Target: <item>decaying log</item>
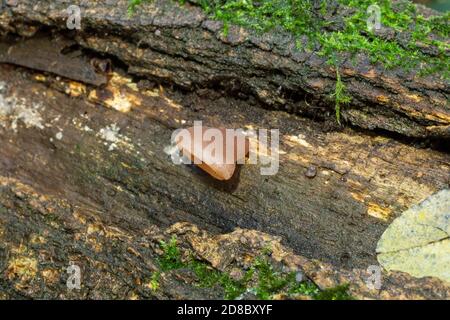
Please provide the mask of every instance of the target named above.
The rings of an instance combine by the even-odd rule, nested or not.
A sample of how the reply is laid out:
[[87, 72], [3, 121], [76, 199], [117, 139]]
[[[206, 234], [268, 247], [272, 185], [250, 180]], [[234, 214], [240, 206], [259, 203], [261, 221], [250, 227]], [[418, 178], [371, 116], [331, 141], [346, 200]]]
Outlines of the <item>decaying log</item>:
[[[217, 91], [182, 92], [166, 86], [143, 89], [131, 78], [116, 68], [106, 87], [95, 87], [2, 64], [0, 71], [1, 110], [0, 119], [0, 191], [0, 297], [92, 298], [220, 298], [224, 294], [217, 288], [200, 288], [192, 284], [191, 276], [183, 270], [162, 273], [159, 290], [151, 290], [151, 274], [157, 270], [158, 241], [176, 233], [183, 247], [220, 270], [237, 268], [244, 257], [256, 256], [268, 242], [275, 246], [274, 258], [287, 267], [297, 267], [322, 288], [349, 282], [352, 294], [361, 298], [447, 298], [449, 293], [448, 284], [433, 278], [417, 279], [399, 272], [384, 273], [382, 290], [371, 290], [365, 284], [368, 266], [377, 264], [375, 252], [376, 243], [390, 222], [406, 208], [438, 190], [450, 186], [450, 155], [434, 150], [422, 149], [385, 137], [367, 135], [348, 129], [327, 134], [310, 121], [281, 111], [269, 111], [251, 105], [240, 99], [223, 96]], [[173, 164], [165, 151], [174, 128], [192, 125], [193, 120], [202, 120], [205, 125], [232, 128], [280, 128], [279, 173], [273, 176], [261, 176], [260, 165], [243, 165], [237, 179], [230, 185], [219, 183], [195, 167]], [[83, 268], [83, 290], [68, 290], [66, 269], [72, 260]]]
[[[233, 93], [241, 93], [253, 95], [267, 107], [284, 110], [317, 118], [334, 118], [333, 104], [329, 98], [333, 93], [336, 81], [335, 68], [325, 63], [326, 58], [319, 56], [316, 51], [295, 48], [297, 39], [281, 30], [263, 35], [232, 26], [227, 36], [223, 35], [221, 22], [210, 20], [198, 7], [188, 4], [181, 6], [175, 1], [155, 1], [139, 8], [134, 16], [127, 16], [127, 0], [109, 1], [73, 1], [69, 4], [78, 4], [82, 9], [82, 29], [73, 33], [75, 40], [84, 47], [116, 57], [127, 65], [130, 74], [169, 82], [185, 88], [224, 88]], [[412, 137], [450, 137], [449, 82], [437, 74], [425, 77], [417, 76], [414, 71], [390, 70], [370, 64], [367, 56], [360, 55], [353, 59], [346, 59], [341, 66], [342, 78], [352, 99], [351, 103], [342, 110], [342, 117], [355, 126], [371, 129], [381, 129]], [[0, 28], [3, 32], [30, 36], [43, 27], [66, 32], [67, 3], [53, 0], [31, 0], [4, 7], [0, 17]]]
[[[199, 288], [188, 269], [162, 272], [157, 289], [151, 279], [158, 271], [159, 241], [177, 235], [183, 254], [191, 254], [220, 271], [238, 271], [270, 245], [273, 260], [285, 268], [300, 270], [322, 289], [349, 282], [351, 293], [358, 298], [449, 298], [449, 284], [434, 278], [418, 279], [402, 272], [383, 272], [382, 290], [371, 290], [366, 284], [368, 266], [377, 265], [375, 247], [383, 231], [403, 210], [450, 184], [450, 154], [438, 150], [348, 128], [330, 132], [317, 123], [297, 115], [306, 115], [319, 119], [333, 117], [332, 104], [328, 98], [334, 89], [336, 73], [317, 53], [296, 49], [294, 37], [282, 32], [261, 35], [233, 26], [225, 37], [220, 22], [209, 20], [199, 8], [191, 5], [180, 6], [173, 1], [153, 1], [131, 17], [126, 14], [127, 1], [72, 1], [82, 7], [82, 30], [66, 30], [66, 1], [33, 0], [0, 5], [0, 63], [0, 88], [0, 298], [222, 298], [221, 288]], [[450, 134], [449, 86], [439, 77], [420, 77], [398, 70], [388, 71], [368, 63], [367, 57], [359, 56], [356, 65], [346, 62], [340, 71], [353, 102], [341, 111], [347, 122], [362, 128], [387, 130], [411, 137], [437, 137], [445, 144]], [[194, 166], [174, 165], [169, 154], [172, 130], [190, 125], [201, 119], [206, 126], [249, 129], [280, 128], [279, 172], [271, 176], [260, 175], [261, 164], [240, 166], [231, 182], [218, 182]], [[66, 269], [72, 262], [82, 267], [82, 290], [68, 290]], [[113, 71], [95, 66], [110, 64], [104, 58], [111, 59]]]

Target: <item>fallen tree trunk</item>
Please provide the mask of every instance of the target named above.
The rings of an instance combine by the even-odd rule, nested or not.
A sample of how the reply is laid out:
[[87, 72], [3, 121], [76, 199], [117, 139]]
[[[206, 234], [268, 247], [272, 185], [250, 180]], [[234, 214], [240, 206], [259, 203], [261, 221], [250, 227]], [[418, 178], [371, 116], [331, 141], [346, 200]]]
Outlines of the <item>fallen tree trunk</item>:
[[[442, 298], [448, 296], [448, 285], [437, 279], [427, 278], [419, 279], [397, 272], [383, 273], [383, 290], [373, 290], [366, 287], [368, 265], [377, 265], [375, 250], [377, 241], [390, 222], [406, 208], [432, 193], [449, 185], [449, 155], [428, 149], [418, 149], [387, 138], [368, 136], [347, 129], [343, 132], [325, 133], [306, 120], [281, 112], [270, 112], [246, 105], [243, 101], [223, 96], [211, 90], [200, 95], [162, 88], [139, 90], [132, 79], [113, 72], [107, 88], [97, 88], [3, 65], [0, 70], [2, 113], [0, 120], [0, 173], [2, 189], [0, 193], [1, 283], [3, 297], [116, 298], [179, 298], [222, 297], [220, 290], [197, 288], [189, 273], [162, 272], [159, 289], [154, 291], [150, 285], [152, 274], [158, 273], [158, 241], [177, 233], [181, 245], [220, 270], [243, 268], [238, 262], [260, 254], [268, 244], [280, 241], [294, 250], [276, 258], [288, 267], [295, 266], [323, 288], [350, 282], [351, 293], [358, 297], [385, 298]], [[243, 167], [237, 180], [230, 185], [218, 183], [193, 167], [174, 165], [164, 150], [170, 143], [172, 129], [199, 119], [206, 125], [243, 128], [283, 125], [280, 135], [280, 170], [276, 176], [260, 176], [259, 166], [247, 165]], [[83, 290], [67, 290], [65, 270], [72, 260], [83, 267]], [[254, 229], [274, 235], [261, 235], [250, 230], [231, 235], [213, 236], [237, 228]], [[195, 226], [177, 226], [166, 232], [159, 231], [182, 220]]]
[[[180, 6], [174, 1], [156, 1], [141, 8], [131, 17], [127, 15], [127, 0], [117, 1], [73, 1], [82, 7], [82, 30], [75, 32], [75, 40], [84, 47], [115, 57], [127, 64], [130, 74], [175, 84], [184, 88], [221, 87], [232, 93], [240, 92], [253, 95], [267, 106], [317, 118], [334, 118], [334, 104], [330, 99], [334, 92], [336, 83], [336, 69], [326, 63], [327, 57], [321, 57], [316, 50], [308, 51], [306, 42], [301, 49], [296, 48], [296, 38], [282, 30], [261, 35], [239, 27], [231, 27], [228, 34], [224, 37], [222, 23], [208, 19], [199, 7], [188, 5]], [[343, 54], [340, 69], [342, 79], [352, 100], [342, 111], [342, 117], [355, 126], [371, 129], [382, 129], [413, 137], [450, 137], [450, 119], [448, 79], [433, 75], [421, 77], [413, 70], [408, 72], [400, 69], [388, 70], [379, 65], [372, 65], [363, 53], [354, 58]], [[65, 3], [33, 0], [4, 7], [0, 20], [0, 27], [4, 32], [11, 32], [28, 36], [34, 34], [39, 28], [48, 27], [66, 32], [67, 8]], [[433, 49], [425, 46], [423, 50], [433, 56]], [[345, 14], [345, 8], [339, 8], [335, 15]]]
[[[327, 132], [316, 123], [289, 113], [263, 109], [281, 97], [274, 89], [281, 84], [310, 90], [306, 82], [318, 75], [324, 81], [335, 74], [325, 66], [295, 63], [291, 56], [280, 60], [289, 62], [283, 70], [289, 81], [284, 84], [276, 74], [280, 67], [271, 61], [280, 49], [264, 50], [245, 41], [236, 43], [202, 26], [205, 17], [198, 9], [159, 2], [147, 8], [167, 8], [158, 14], [149, 12], [144, 17], [155, 17], [144, 27], [135, 20], [118, 21], [125, 7], [124, 1], [107, 18], [106, 11], [115, 2], [94, 3], [85, 10], [84, 31], [74, 38], [84, 47], [96, 50], [65, 57], [56, 54], [55, 59], [69, 68], [42, 69], [57, 75], [39, 73], [8, 65], [0, 65], [0, 268], [0, 298], [221, 298], [225, 294], [219, 288], [200, 288], [190, 270], [161, 271], [159, 241], [176, 234], [184, 255], [192, 254], [216, 270], [231, 273], [244, 268], [269, 245], [274, 249], [273, 259], [283, 267], [301, 271], [322, 289], [349, 282], [352, 295], [361, 298], [449, 298], [449, 284], [435, 278], [415, 278], [400, 272], [383, 272], [382, 290], [371, 290], [366, 284], [369, 266], [378, 265], [375, 250], [378, 239], [391, 221], [407, 208], [450, 184], [450, 156], [446, 153], [419, 147], [387, 137], [366, 134], [346, 128], [339, 132]], [[280, 170], [275, 176], [260, 176], [260, 165], [244, 165], [231, 183], [219, 183], [194, 167], [175, 165], [164, 151], [169, 145], [173, 129], [191, 125], [196, 120], [202, 120], [204, 125], [231, 128], [280, 128]], [[31, 9], [21, 3], [1, 13], [0, 24], [3, 30], [31, 37], [43, 26], [58, 27], [63, 34], [65, 20], [58, 18], [64, 6], [56, 4], [49, 12], [50, 2], [40, 1]], [[18, 45], [10, 42], [1, 44], [3, 61], [30, 68], [46, 57], [32, 54], [43, 46], [50, 49], [57, 32], [27, 43], [30, 54], [23, 59], [7, 57]], [[402, 111], [383, 120], [389, 127], [395, 121], [409, 121], [402, 134], [425, 137], [436, 135], [445, 138], [444, 130], [429, 130]], [[83, 267], [82, 290], [68, 290], [66, 269], [72, 262]], [[448, 95], [448, 90], [423, 87], [424, 99]], [[93, 65], [104, 65], [98, 53], [108, 53], [115, 72], [103, 68], [92, 70]], [[144, 75], [177, 84], [156, 86], [134, 75]], [[321, 101], [326, 91], [317, 90], [318, 102], [307, 107], [314, 110], [330, 110]], [[259, 99], [229, 96], [230, 91], [254, 93]], [[379, 89], [396, 101], [403, 95], [388, 93], [389, 82]], [[106, 75], [109, 81], [104, 87], [89, 81]], [[349, 106], [349, 110], [367, 110], [367, 124], [371, 123], [373, 110]], [[75, 70], [87, 70], [89, 77], [74, 78]], [[383, 113], [394, 105], [387, 102], [378, 106]], [[347, 75], [346, 81], [360, 81], [356, 75]], [[270, 96], [258, 95], [259, 90], [268, 90]], [[246, 59], [257, 52], [258, 59]], [[153, 278], [160, 273], [159, 283]]]

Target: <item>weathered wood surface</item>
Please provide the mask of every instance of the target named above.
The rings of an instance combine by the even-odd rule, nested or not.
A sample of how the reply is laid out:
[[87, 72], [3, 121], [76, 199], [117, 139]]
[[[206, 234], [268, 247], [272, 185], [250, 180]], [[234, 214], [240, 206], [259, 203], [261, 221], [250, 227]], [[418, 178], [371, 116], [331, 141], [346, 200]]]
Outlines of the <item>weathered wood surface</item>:
[[[0, 43], [0, 63], [6, 63], [18, 65], [37, 70], [48, 72], [71, 79], [98, 86], [106, 84], [107, 80], [106, 75], [97, 72], [94, 65], [87, 63], [81, 59], [76, 58], [81, 53], [76, 51], [69, 54], [64, 54], [64, 49], [70, 49], [76, 42], [61, 38], [57, 38], [52, 41], [48, 41], [47, 37], [37, 37], [14, 43]], [[39, 49], [33, 52], [32, 59], [30, 59], [30, 50]]]
[[[82, 30], [74, 33], [76, 39], [82, 46], [116, 57], [126, 64], [130, 73], [143, 77], [153, 78], [190, 89], [201, 87], [225, 88], [231, 94], [241, 93], [254, 96], [266, 106], [312, 117], [334, 120], [334, 107], [329, 98], [334, 90], [336, 76], [334, 68], [326, 64], [324, 59], [315, 52], [295, 49], [295, 39], [291, 35], [281, 32], [266, 34], [262, 36], [240, 28], [232, 27], [226, 38], [222, 34], [221, 22], [210, 21], [199, 8], [188, 4], [181, 7], [174, 1], [156, 1], [141, 7], [135, 15], [127, 17], [127, 0], [107, 1], [73, 1], [69, 4], [79, 4], [82, 8]], [[448, 81], [436, 75], [420, 77], [411, 72], [396, 70], [388, 71], [379, 66], [372, 66], [366, 57], [360, 54], [353, 65], [354, 59], [346, 59], [340, 72], [353, 102], [342, 111], [343, 118], [353, 125], [369, 129], [381, 129], [413, 137], [450, 137], [449, 85]], [[0, 15], [0, 31], [29, 36], [44, 26], [66, 32], [67, 3], [62, 1], [44, 0], [32, 0], [5, 7]], [[423, 47], [424, 52], [433, 52]]]
[[[281, 241], [285, 247], [279, 259], [284, 265], [302, 268], [308, 276], [324, 288], [349, 281], [356, 297], [384, 298], [448, 298], [449, 285], [432, 278], [416, 279], [398, 272], [384, 273], [382, 291], [371, 291], [364, 284], [367, 266], [376, 265], [375, 246], [382, 232], [401, 211], [436, 191], [449, 186], [450, 156], [446, 153], [405, 144], [389, 138], [362, 134], [348, 129], [341, 132], [324, 132], [313, 122], [279, 111], [268, 111], [217, 91], [207, 90], [186, 93], [166, 87], [142, 89], [130, 77], [112, 73], [107, 88], [97, 88], [4, 65], [0, 69], [1, 101], [9, 106], [0, 118], [0, 183], [0, 279], [1, 297], [118, 298], [218, 298], [222, 294], [215, 289], [200, 289], [190, 284], [189, 275], [173, 272], [162, 275], [160, 290], [155, 292], [149, 289], [149, 278], [156, 269], [157, 239], [167, 238], [169, 234], [178, 234], [181, 244], [218, 268], [222, 260], [232, 265], [247, 255], [256, 255], [267, 243]], [[280, 128], [280, 170], [276, 176], [260, 176], [259, 165], [244, 165], [234, 186], [218, 184], [205, 174], [191, 167], [173, 164], [163, 149], [170, 144], [170, 136], [174, 128], [191, 125], [193, 120], [203, 120], [205, 125], [233, 128]], [[71, 260], [83, 266], [84, 281], [82, 291], [67, 291], [65, 269]], [[212, 235], [230, 232], [238, 227], [266, 232], [266, 236], [251, 230], [216, 237]], [[104, 131], [119, 128], [117, 140], [107, 138]], [[309, 179], [305, 174], [310, 165], [317, 168], [317, 176]], [[205, 254], [200, 244], [206, 241], [215, 255]], [[182, 221], [191, 223], [172, 226], [167, 232], [160, 230]], [[248, 247], [245, 242], [257, 244]]]
[[[32, 52], [49, 43], [19, 41], [25, 54], [7, 62], [47, 71], [87, 83], [82, 74], [74, 76], [75, 70], [93, 70], [89, 58], [105, 53], [112, 59], [115, 72], [108, 74], [108, 84], [103, 88], [7, 65], [0, 65], [0, 274], [0, 298], [219, 298], [224, 294], [215, 288], [204, 289], [193, 286], [191, 275], [181, 270], [162, 274], [159, 291], [150, 290], [150, 277], [157, 269], [158, 241], [176, 233], [185, 251], [190, 250], [217, 269], [241, 268], [246, 257], [258, 255], [268, 243], [276, 247], [274, 259], [288, 267], [302, 269], [307, 276], [323, 288], [350, 281], [352, 293], [359, 298], [449, 298], [449, 286], [436, 278], [416, 279], [400, 272], [384, 273], [382, 290], [372, 291], [364, 284], [367, 266], [376, 265], [375, 244], [390, 222], [403, 210], [450, 184], [450, 155], [427, 147], [350, 129], [328, 132], [321, 123], [301, 118], [297, 114], [321, 118], [328, 113], [333, 117], [332, 105], [325, 102], [334, 87], [334, 72], [315, 54], [295, 51], [287, 34], [259, 37], [240, 29], [232, 29], [228, 37], [221, 36], [221, 26], [209, 20], [194, 6], [179, 7], [170, 1], [156, 1], [131, 18], [126, 16], [126, 1], [74, 1], [84, 7], [81, 31], [67, 34], [65, 9], [68, 3], [32, 0], [2, 7], [0, 14], [0, 33], [33, 37], [45, 26], [55, 39], [65, 34], [85, 48], [93, 49], [88, 56], [55, 56], [62, 64], [55, 70], [35, 67], [43, 56]], [[415, 78], [405, 74], [368, 67], [364, 60], [357, 66], [344, 69], [344, 80], [355, 100], [342, 112], [348, 121], [363, 128], [380, 128], [414, 137], [438, 137], [444, 147], [449, 135], [448, 85], [437, 78]], [[280, 170], [275, 176], [260, 176], [260, 165], [244, 165], [231, 183], [219, 183], [194, 167], [174, 165], [165, 151], [173, 129], [192, 125], [194, 120], [202, 120], [205, 125], [247, 129], [269, 128], [280, 129]], [[65, 282], [70, 260], [83, 267], [83, 286], [81, 291], [68, 291]], [[145, 78], [168, 84], [159, 87]], [[1, 45], [10, 53], [10, 42]]]

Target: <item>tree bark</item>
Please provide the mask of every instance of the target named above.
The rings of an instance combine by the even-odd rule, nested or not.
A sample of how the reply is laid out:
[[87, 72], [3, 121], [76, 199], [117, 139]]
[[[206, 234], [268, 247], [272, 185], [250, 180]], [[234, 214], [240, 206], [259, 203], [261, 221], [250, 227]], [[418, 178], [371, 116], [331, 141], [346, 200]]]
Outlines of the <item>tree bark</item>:
[[[125, 1], [116, 6], [111, 2], [93, 2], [84, 10], [83, 30], [73, 37], [84, 48], [93, 49], [68, 57], [55, 57], [69, 66], [44, 73], [5, 64], [0, 65], [0, 266], [0, 298], [221, 298], [224, 294], [219, 288], [199, 288], [187, 270], [162, 272], [159, 290], [151, 289], [151, 276], [158, 271], [159, 241], [177, 235], [184, 254], [192, 253], [216, 269], [228, 272], [242, 266], [248, 257], [256, 257], [269, 243], [275, 248], [273, 260], [288, 268], [298, 268], [323, 289], [349, 282], [352, 294], [360, 298], [449, 298], [449, 284], [434, 278], [417, 279], [400, 272], [383, 272], [382, 290], [371, 290], [366, 286], [367, 268], [377, 264], [375, 249], [378, 240], [391, 221], [407, 208], [450, 184], [450, 154], [386, 136], [369, 134], [350, 128], [329, 132], [316, 122], [276, 109], [292, 102], [271, 90], [279, 86], [314, 93], [314, 103], [307, 100], [310, 110], [329, 110], [320, 102], [330, 88], [314, 91], [308, 83], [312, 78], [331, 83], [334, 73], [312, 56], [300, 63], [274, 43], [283, 36], [269, 36], [259, 46], [248, 40], [221, 39], [219, 29], [213, 32], [197, 7], [179, 7], [169, 2], [158, 2], [147, 7], [144, 15], [118, 21], [125, 11]], [[173, 129], [192, 125], [194, 120], [202, 120], [205, 126], [249, 129], [280, 128], [279, 172], [272, 176], [261, 176], [261, 165], [243, 165], [230, 182], [218, 182], [196, 167], [173, 164], [166, 152]], [[50, 9], [51, 1], [30, 1], [5, 9], [0, 15], [0, 25], [4, 31], [30, 37], [45, 25], [55, 29], [49, 34], [42, 31], [41, 41], [29, 43], [29, 59], [9, 61], [32, 69], [35, 52], [65, 32], [61, 11], [64, 5], [57, 3]], [[445, 135], [421, 125], [436, 115], [438, 96], [446, 96], [449, 90], [425, 86], [414, 93], [431, 103], [426, 111], [421, 103], [412, 106], [414, 115], [393, 108], [405, 92], [393, 94], [387, 87], [393, 83], [377, 77], [370, 82], [385, 95], [392, 99], [381, 105], [358, 109], [357, 105], [348, 107], [348, 115], [355, 110], [365, 115], [368, 124], [386, 114], [382, 125], [389, 126], [390, 121], [410, 121], [403, 134], [424, 137]], [[68, 290], [66, 269], [71, 261], [83, 268], [82, 290]], [[99, 87], [83, 78], [73, 79], [74, 70], [90, 70], [97, 77], [107, 76], [108, 83]], [[104, 65], [100, 53], [107, 53], [113, 69], [91, 70], [92, 65]], [[400, 81], [396, 84], [406, 91], [419, 84], [419, 79], [412, 82]], [[347, 75], [347, 85], [363, 82], [361, 76]], [[158, 86], [146, 78], [168, 81]], [[151, 9], [160, 8], [158, 15]]]
[[[334, 103], [330, 98], [334, 91], [336, 80], [336, 70], [314, 51], [296, 48], [296, 39], [291, 35], [280, 30], [262, 35], [232, 25], [228, 36], [223, 36], [221, 22], [209, 20], [199, 7], [187, 4], [181, 7], [174, 1], [155, 1], [140, 7], [132, 17], [127, 16], [127, 0], [106, 1], [73, 1], [82, 7], [82, 30], [75, 32], [75, 38], [83, 47], [116, 57], [127, 65], [130, 73], [140, 77], [156, 79], [190, 89], [199, 87], [224, 88], [233, 94], [240, 92], [253, 95], [267, 107], [283, 110], [316, 118], [334, 119]], [[412, 137], [450, 137], [449, 85], [447, 79], [434, 75], [424, 77], [399, 69], [387, 70], [378, 65], [371, 65], [367, 56], [359, 55], [353, 59], [343, 54], [341, 69], [342, 78], [352, 99], [351, 103], [342, 109], [342, 117], [350, 124], [367, 129], [381, 129]], [[66, 32], [67, 4], [62, 2], [32, 0], [12, 7], [4, 6], [0, 26], [4, 31], [28, 35], [45, 26]], [[424, 47], [423, 52], [432, 52], [431, 48]], [[345, 13], [344, 8], [335, 14]]]
[[[221, 292], [196, 289], [189, 294], [189, 282], [179, 280], [190, 275], [164, 274], [160, 291], [155, 293], [147, 287], [151, 274], [157, 270], [157, 240], [169, 237], [170, 232], [158, 231], [182, 221], [195, 225], [197, 237], [205, 230], [213, 235], [231, 231], [236, 228], [253, 229], [270, 234], [285, 245], [296, 265], [324, 288], [350, 281], [354, 296], [380, 298], [439, 298], [448, 294], [448, 286], [437, 279], [416, 279], [398, 272], [384, 273], [386, 288], [372, 293], [364, 284], [367, 266], [377, 264], [375, 249], [377, 241], [390, 222], [406, 208], [449, 184], [449, 155], [428, 149], [421, 149], [387, 138], [366, 135], [347, 129], [343, 132], [325, 133], [307, 120], [281, 112], [252, 107], [240, 99], [223, 96], [216, 92], [185, 93], [165, 87], [139, 91], [132, 79], [114, 72], [106, 88], [97, 88], [8, 66], [1, 66], [2, 103], [7, 103], [9, 112], [0, 117], [0, 134], [2, 145], [0, 152], [0, 173], [2, 188], [0, 203], [3, 278], [0, 283], [7, 297], [53, 297], [130, 298], [219, 297]], [[244, 165], [232, 182], [220, 183], [194, 167], [173, 164], [164, 150], [170, 143], [171, 132], [185, 121], [188, 126], [194, 120], [202, 120], [205, 125], [231, 128], [274, 127], [283, 124], [280, 134], [280, 170], [275, 176], [260, 176], [260, 165]], [[72, 260], [82, 265], [87, 277], [82, 291], [67, 291], [65, 269]], [[224, 258], [241, 255], [221, 244], [216, 255]], [[264, 248], [263, 240], [258, 246], [245, 249], [241, 254], [254, 256]], [[174, 228], [187, 250], [190, 246], [180, 229]], [[22, 272], [27, 258], [37, 262]], [[201, 259], [213, 259], [194, 246]], [[244, 236], [254, 239], [253, 231], [246, 231]], [[312, 168], [317, 175], [306, 174]], [[226, 236], [236, 240], [240, 236]]]

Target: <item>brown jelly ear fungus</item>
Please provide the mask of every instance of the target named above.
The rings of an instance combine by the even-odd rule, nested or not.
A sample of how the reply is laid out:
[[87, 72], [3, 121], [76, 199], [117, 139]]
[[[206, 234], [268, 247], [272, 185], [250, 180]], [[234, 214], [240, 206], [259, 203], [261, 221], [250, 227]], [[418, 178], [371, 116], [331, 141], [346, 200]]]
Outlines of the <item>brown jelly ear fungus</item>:
[[181, 130], [175, 137], [176, 144], [183, 156], [189, 159], [195, 164], [213, 177], [219, 180], [229, 180], [234, 174], [236, 167], [236, 163], [243, 164], [249, 151], [249, 140], [244, 134], [238, 131], [230, 129], [205, 127], [191, 127]]

